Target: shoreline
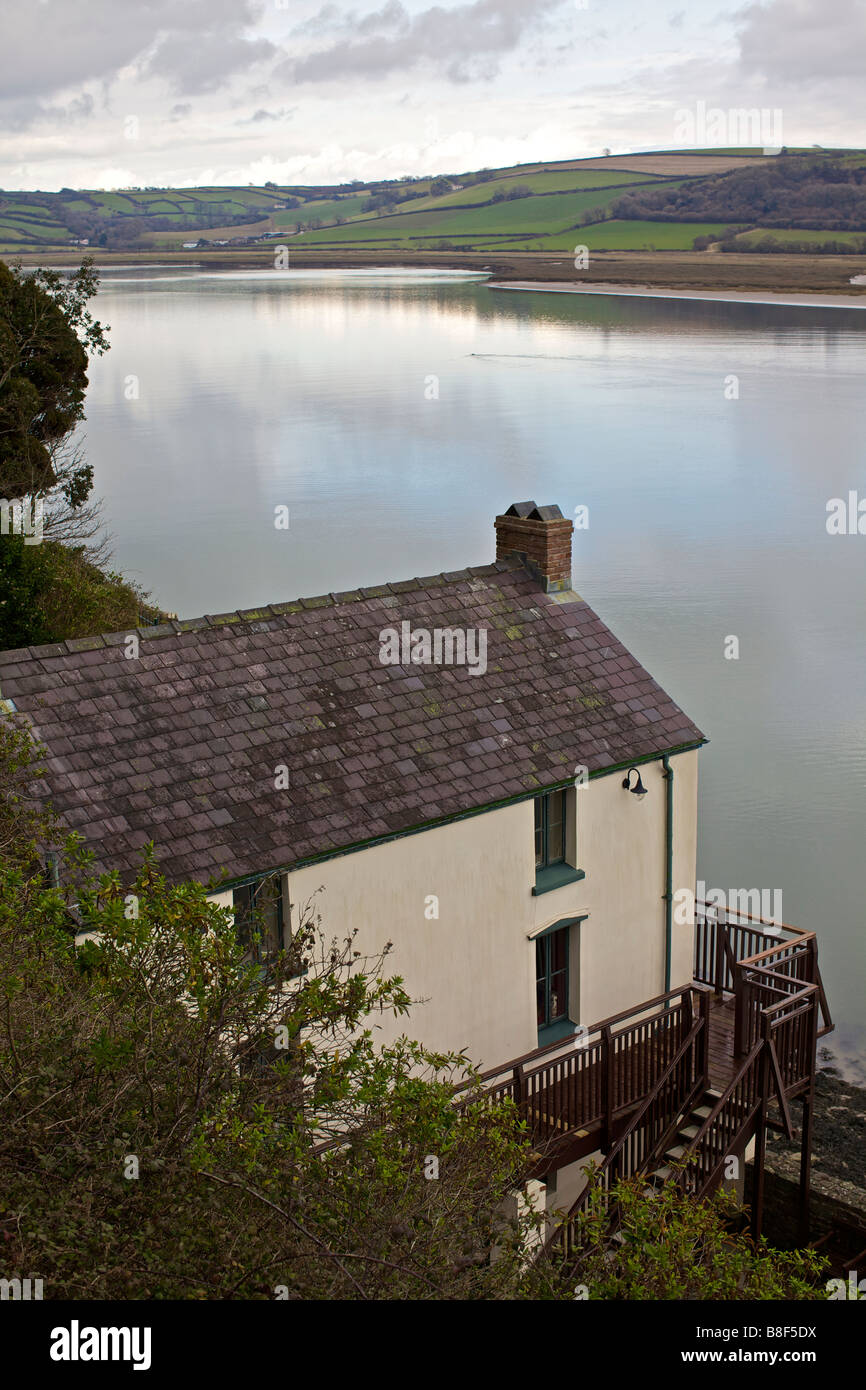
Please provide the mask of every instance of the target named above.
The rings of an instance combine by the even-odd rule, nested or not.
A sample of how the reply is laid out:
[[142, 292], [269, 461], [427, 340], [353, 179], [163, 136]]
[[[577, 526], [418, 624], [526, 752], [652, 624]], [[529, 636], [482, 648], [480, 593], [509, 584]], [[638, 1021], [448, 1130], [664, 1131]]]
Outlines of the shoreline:
[[563, 293], [704, 301], [713, 301], [796, 307], [866, 309], [866, 294], [837, 295], [833, 296], [815, 292], [787, 293], [783, 291], [761, 290], [676, 289], [654, 286], [625, 286], [611, 282], [593, 282], [497, 281], [489, 280], [487, 284], [489, 289], [550, 293]]
[[[750, 255], [723, 256], [700, 252], [599, 252], [591, 268], [572, 276], [572, 258], [561, 252], [521, 252], [488, 248], [483, 253], [453, 246], [449, 251], [315, 249], [292, 245], [289, 268], [301, 270], [434, 270], [483, 274], [491, 288], [612, 295], [785, 305], [793, 307], [858, 308], [866, 304], [866, 283], [856, 283], [866, 268], [866, 256]], [[241, 269], [274, 268], [273, 246], [176, 251], [153, 247], [107, 253], [99, 247], [75, 252], [2, 255], [6, 263], [79, 265], [83, 254], [91, 254], [97, 268], [148, 266], [185, 267], [195, 274]]]

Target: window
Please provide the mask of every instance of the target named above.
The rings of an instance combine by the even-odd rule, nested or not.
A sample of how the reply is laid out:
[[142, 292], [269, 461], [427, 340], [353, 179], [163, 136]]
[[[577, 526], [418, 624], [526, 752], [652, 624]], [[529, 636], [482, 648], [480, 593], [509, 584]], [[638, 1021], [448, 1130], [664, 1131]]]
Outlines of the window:
[[544, 1031], [558, 1025], [569, 1024], [563, 1031], [568, 1032], [571, 1026], [568, 1021], [568, 926], [548, 932], [536, 940], [536, 983], [537, 1021], [540, 1042]]
[[559, 790], [536, 797], [534, 802], [536, 882], [531, 892], [538, 895], [580, 880], [586, 875], [572, 863], [575, 840], [576, 795], [574, 791]]
[[544, 1046], [567, 1038], [574, 1033], [576, 1025], [570, 1009], [578, 1007], [577, 1001], [580, 991], [580, 931], [587, 914], [561, 918], [539, 933], [534, 940], [538, 1046]]
[[283, 920], [282, 879], [278, 874], [264, 880], [233, 890], [233, 901], [236, 927], [241, 944], [247, 948], [249, 954], [257, 960], [276, 953], [283, 947]]
[[535, 798], [535, 847], [536, 869], [545, 868], [565, 862], [566, 809], [566, 795], [563, 790]]

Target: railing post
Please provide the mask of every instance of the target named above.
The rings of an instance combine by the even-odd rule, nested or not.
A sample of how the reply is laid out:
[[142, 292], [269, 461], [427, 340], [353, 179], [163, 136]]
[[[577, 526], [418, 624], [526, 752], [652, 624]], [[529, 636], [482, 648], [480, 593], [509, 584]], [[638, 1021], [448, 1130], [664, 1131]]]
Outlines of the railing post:
[[609, 1149], [612, 1142], [614, 1098], [614, 1074], [612, 1036], [610, 1027], [606, 1025], [601, 1029], [602, 1052], [601, 1056], [602, 1074], [602, 1098], [604, 1109], [604, 1120], [605, 1148]]
[[808, 1243], [810, 1222], [811, 1156], [812, 1143], [819, 998], [817, 988], [812, 997], [809, 1015], [809, 1086], [803, 1097], [803, 1115], [801, 1131], [800, 1178], [799, 1191], [799, 1225], [798, 1238], [801, 1245]]
[[715, 991], [718, 998], [722, 997], [725, 966], [724, 935], [726, 928], [721, 912], [717, 909], [715, 921], [715, 961], [714, 965]]
[[526, 1115], [526, 1099], [525, 1076], [522, 1064], [517, 1064], [513, 1070], [513, 1076], [515, 1096], [515, 1100], [520, 1118], [524, 1119]]
[[811, 984], [816, 984], [818, 980], [817, 953], [817, 942], [814, 936], [807, 941], [808, 962], [807, 967], [807, 982]]
[[709, 1088], [709, 1039], [710, 1017], [710, 996], [708, 992], [701, 990], [699, 1004], [701, 1023], [701, 1032], [699, 1050], [700, 1071], [704, 1091]]
[[735, 1020], [734, 1031], [734, 1057], [742, 1056], [748, 1050], [745, 1035], [751, 1006], [750, 997], [750, 987], [746, 973], [738, 962], [734, 974]]
[[765, 1016], [762, 1020], [761, 1034], [764, 1041], [758, 1061], [759, 1068], [760, 1106], [754, 1155], [751, 1232], [754, 1239], [758, 1240], [762, 1232], [764, 1199], [766, 1139], [766, 1122], [768, 1103], [769, 1079], [769, 1022]]

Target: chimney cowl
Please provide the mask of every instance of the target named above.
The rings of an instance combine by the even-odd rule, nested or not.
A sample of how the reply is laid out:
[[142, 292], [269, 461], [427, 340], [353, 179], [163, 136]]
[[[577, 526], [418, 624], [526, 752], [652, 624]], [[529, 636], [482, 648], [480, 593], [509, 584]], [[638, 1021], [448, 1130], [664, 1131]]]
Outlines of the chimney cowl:
[[539, 581], [545, 592], [563, 592], [572, 588], [571, 567], [571, 544], [574, 523], [562, 515], [560, 508], [554, 504], [539, 507], [533, 501], [511, 504], [506, 512], [495, 517], [496, 545], [496, 559], [502, 559], [510, 555], [517, 556], [531, 574]]

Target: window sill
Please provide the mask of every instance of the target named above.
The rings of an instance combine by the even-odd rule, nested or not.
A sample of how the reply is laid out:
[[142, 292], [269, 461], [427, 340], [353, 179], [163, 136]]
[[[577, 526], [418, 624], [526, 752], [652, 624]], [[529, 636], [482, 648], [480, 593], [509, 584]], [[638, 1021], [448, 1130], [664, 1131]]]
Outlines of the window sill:
[[536, 881], [532, 891], [532, 896], [538, 896], [583, 879], [586, 875], [584, 871], [567, 864], [561, 864], [536, 871]]
[[579, 1026], [566, 1017], [554, 1023], [538, 1029], [538, 1046], [542, 1047], [565, 1039], [574, 1034]]

